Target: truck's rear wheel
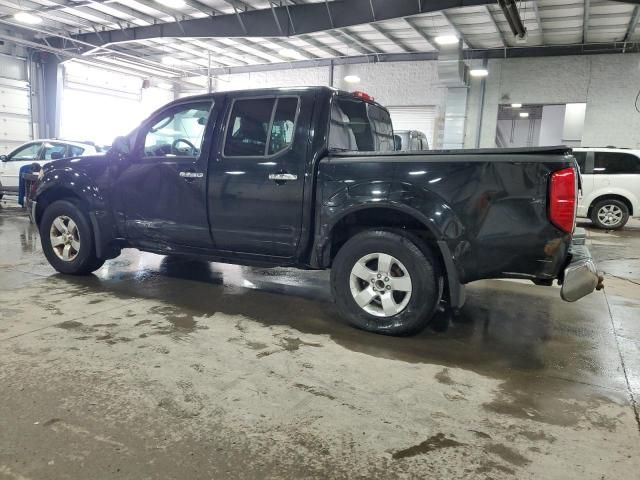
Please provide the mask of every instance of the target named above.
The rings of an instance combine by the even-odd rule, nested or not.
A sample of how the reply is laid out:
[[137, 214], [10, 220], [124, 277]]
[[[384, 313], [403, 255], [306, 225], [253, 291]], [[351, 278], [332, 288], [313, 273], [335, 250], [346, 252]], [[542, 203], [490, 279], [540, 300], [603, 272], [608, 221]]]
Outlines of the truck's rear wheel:
[[44, 254], [51, 265], [60, 273], [80, 275], [91, 273], [101, 267], [104, 261], [95, 257], [95, 247], [92, 229], [86, 214], [72, 202], [65, 200], [59, 200], [48, 206], [44, 212], [40, 224], [40, 235]]
[[591, 221], [598, 227], [604, 229], [620, 229], [627, 223], [629, 216], [629, 210], [626, 204], [618, 200], [612, 199], [598, 201], [592, 208], [591, 213]]
[[347, 321], [355, 327], [381, 334], [396, 335], [409, 335], [419, 332], [429, 323], [440, 300], [441, 294], [440, 280], [436, 264], [426, 248], [420, 248], [409, 238], [392, 232], [380, 230], [371, 230], [355, 235], [342, 246], [334, 261], [331, 274], [332, 291], [336, 304]]

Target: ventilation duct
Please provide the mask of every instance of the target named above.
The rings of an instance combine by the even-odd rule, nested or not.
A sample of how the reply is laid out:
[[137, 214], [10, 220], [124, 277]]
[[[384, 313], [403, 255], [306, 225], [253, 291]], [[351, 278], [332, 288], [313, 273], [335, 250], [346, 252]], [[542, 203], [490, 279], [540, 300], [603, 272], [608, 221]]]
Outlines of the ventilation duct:
[[462, 47], [461, 39], [458, 43], [450, 45], [442, 45], [439, 50], [437, 67], [438, 71], [439, 83], [445, 86], [450, 86], [459, 87], [468, 85], [468, 68], [463, 60]]
[[469, 80], [469, 67], [463, 62], [462, 45], [461, 39], [457, 44], [440, 46], [438, 61], [438, 69], [439, 83], [447, 89], [445, 101], [443, 134], [441, 147], [445, 149], [458, 149], [463, 148], [467, 108], [467, 96]]

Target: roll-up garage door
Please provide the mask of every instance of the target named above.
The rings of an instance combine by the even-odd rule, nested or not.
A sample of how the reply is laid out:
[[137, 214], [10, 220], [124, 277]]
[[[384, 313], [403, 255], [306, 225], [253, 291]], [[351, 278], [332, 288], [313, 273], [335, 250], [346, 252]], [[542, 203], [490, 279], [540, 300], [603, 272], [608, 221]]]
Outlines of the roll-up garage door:
[[395, 107], [387, 107], [392, 119], [394, 130], [417, 130], [423, 132], [427, 137], [430, 146], [434, 145], [434, 134], [436, 114], [436, 106], [397, 106]]
[[7, 154], [21, 144], [31, 139], [31, 114], [29, 96], [29, 84], [25, 81], [18, 80], [2, 77], [0, 77], [0, 154]]

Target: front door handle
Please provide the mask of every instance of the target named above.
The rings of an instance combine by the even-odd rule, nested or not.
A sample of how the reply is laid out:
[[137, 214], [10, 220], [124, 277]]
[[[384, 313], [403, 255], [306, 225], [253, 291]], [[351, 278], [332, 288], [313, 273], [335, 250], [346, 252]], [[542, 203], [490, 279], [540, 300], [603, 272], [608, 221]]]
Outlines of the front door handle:
[[180, 171], [179, 176], [184, 179], [188, 182], [192, 182], [196, 179], [204, 177], [204, 173], [200, 172], [190, 171]]
[[284, 173], [278, 173], [274, 174], [269, 174], [268, 178], [277, 182], [279, 182], [294, 181], [298, 179], [298, 176], [294, 174]]

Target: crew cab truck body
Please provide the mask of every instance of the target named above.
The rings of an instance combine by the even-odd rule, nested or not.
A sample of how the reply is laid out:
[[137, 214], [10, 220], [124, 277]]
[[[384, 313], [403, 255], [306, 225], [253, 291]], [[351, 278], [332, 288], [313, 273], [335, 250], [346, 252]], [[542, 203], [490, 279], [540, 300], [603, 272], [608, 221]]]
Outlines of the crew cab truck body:
[[119, 137], [108, 155], [61, 160], [45, 166], [32, 208], [32, 217], [39, 227], [45, 255], [57, 271], [72, 274], [90, 273], [125, 248], [246, 265], [332, 269], [331, 286], [339, 310], [354, 326], [384, 334], [411, 334], [424, 327], [439, 306], [462, 307], [464, 283], [491, 278], [525, 278], [549, 286], [555, 278], [563, 283], [562, 298], [572, 301], [591, 292], [598, 283], [595, 267], [584, 245], [573, 245], [577, 187], [576, 163], [567, 148], [409, 152], [394, 152], [393, 132], [388, 112], [369, 98], [324, 87], [227, 92], [182, 99], [161, 108], [127, 137]]

